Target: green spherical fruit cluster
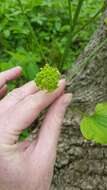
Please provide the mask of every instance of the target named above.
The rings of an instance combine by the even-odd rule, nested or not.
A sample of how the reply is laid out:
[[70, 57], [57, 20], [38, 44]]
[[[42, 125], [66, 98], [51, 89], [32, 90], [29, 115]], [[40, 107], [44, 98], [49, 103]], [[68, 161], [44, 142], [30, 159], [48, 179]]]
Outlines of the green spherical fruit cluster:
[[51, 67], [51, 66], [47, 64], [42, 68], [41, 69], [39, 73], [37, 73], [35, 80], [37, 86], [42, 90], [48, 90], [46, 91], [51, 92], [55, 90], [58, 86], [58, 82], [61, 76], [61, 75], [57, 68]]

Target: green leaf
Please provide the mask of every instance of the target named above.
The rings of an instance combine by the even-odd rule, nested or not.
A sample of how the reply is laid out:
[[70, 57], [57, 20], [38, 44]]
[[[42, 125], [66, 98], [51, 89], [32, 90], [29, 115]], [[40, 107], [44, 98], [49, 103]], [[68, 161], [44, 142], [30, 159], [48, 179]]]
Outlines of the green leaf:
[[16, 85], [16, 83], [14, 82], [10, 82], [8, 85], [8, 90], [10, 91], [14, 89], [15, 89]]
[[29, 135], [30, 134], [29, 129], [25, 129], [20, 136], [19, 139], [21, 141], [25, 140]]
[[39, 72], [39, 68], [36, 63], [29, 63], [29, 64], [26, 69], [27, 75], [28, 73], [28, 78], [29, 80], [33, 80], [34, 79], [36, 74]]
[[0, 72], [10, 69], [10, 68], [15, 67], [15, 64], [6, 62], [0, 62]]
[[91, 116], [87, 117], [89, 116], [84, 116], [83, 120], [81, 121], [80, 128], [83, 135], [86, 139], [94, 141], [101, 144], [107, 144], [107, 103], [99, 103], [101, 104], [97, 104], [95, 111], [95, 113]]

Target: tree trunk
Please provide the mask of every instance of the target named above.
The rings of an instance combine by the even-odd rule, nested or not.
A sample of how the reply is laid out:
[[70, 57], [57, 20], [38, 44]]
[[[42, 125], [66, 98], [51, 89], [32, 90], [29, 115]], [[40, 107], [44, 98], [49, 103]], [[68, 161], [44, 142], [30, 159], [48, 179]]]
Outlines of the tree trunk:
[[[100, 26], [96, 33], [93, 36], [90, 42], [86, 48], [83, 54], [78, 59], [76, 64], [76, 68], [75, 68], [70, 70], [67, 74], [68, 84], [67, 90], [73, 93], [73, 99], [71, 105], [68, 110], [68, 111], [64, 120], [61, 136], [59, 141], [57, 158], [54, 175], [53, 182], [51, 189], [54, 190], [107, 190], [107, 145], [104, 146], [89, 142], [84, 139], [80, 131], [80, 123], [81, 117], [78, 111], [74, 113], [75, 108], [85, 112], [92, 113], [95, 108], [95, 105], [99, 102], [107, 101], [107, 42], [103, 43], [107, 37], [107, 27], [105, 23], [104, 25], [104, 20], [107, 16], [107, 11], [105, 11], [104, 15], [101, 22]], [[88, 57], [91, 57], [93, 51], [97, 55], [93, 55], [93, 59], [91, 59], [88, 65]], [[76, 69], [77, 67], [80, 70], [77, 76], [73, 78]], [[83, 63], [85, 59], [85, 64]]]

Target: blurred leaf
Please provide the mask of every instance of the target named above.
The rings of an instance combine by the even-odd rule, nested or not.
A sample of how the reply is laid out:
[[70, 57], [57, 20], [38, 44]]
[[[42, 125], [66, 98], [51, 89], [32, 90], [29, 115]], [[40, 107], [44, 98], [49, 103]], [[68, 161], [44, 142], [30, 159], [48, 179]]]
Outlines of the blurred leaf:
[[9, 69], [15, 66], [13, 63], [4, 62], [0, 62], [0, 71], [4, 71]]
[[27, 75], [28, 73], [28, 78], [29, 80], [33, 80], [35, 77], [37, 72], [38, 74], [39, 70], [39, 66], [38, 68], [37, 64], [31, 63], [30, 62], [26, 69]]
[[16, 83], [14, 82], [9, 82], [8, 87], [9, 92], [10, 91], [16, 88]]
[[85, 116], [82, 121], [80, 126], [81, 126], [80, 128], [83, 135], [86, 139], [95, 141], [96, 142], [102, 144], [107, 144], [107, 103], [101, 103], [96, 106], [96, 110], [94, 114], [92, 116], [88, 117]]

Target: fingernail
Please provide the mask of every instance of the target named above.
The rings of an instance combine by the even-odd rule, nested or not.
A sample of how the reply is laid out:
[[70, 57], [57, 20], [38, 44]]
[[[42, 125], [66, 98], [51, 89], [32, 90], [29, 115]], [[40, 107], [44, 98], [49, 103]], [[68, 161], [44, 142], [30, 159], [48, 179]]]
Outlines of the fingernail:
[[63, 95], [65, 96], [64, 99], [63, 104], [64, 102], [65, 107], [67, 107], [71, 102], [72, 98], [72, 94], [70, 93], [68, 94]]
[[22, 71], [22, 67], [21, 66], [17, 66], [17, 67], [14, 68], [20, 70]]

